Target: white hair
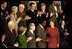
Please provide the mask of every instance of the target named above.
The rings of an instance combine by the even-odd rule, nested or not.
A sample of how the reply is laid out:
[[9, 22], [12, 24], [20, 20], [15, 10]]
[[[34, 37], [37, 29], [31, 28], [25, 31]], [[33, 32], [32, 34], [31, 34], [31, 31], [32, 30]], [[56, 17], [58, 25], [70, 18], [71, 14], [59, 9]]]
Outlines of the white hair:
[[24, 4], [19, 4], [19, 7], [23, 7], [24, 9]]
[[12, 12], [13, 10], [16, 11], [18, 10], [18, 7], [17, 6], [13, 6], [12, 8]]

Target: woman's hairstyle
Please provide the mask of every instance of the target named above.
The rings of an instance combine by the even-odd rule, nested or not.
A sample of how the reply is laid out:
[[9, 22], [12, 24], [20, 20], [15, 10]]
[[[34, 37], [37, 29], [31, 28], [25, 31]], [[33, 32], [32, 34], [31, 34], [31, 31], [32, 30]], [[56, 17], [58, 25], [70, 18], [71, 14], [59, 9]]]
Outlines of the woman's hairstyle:
[[19, 34], [22, 33], [27, 30], [27, 28], [23, 26], [19, 26], [21, 27], [18, 29]]
[[13, 10], [17, 11], [18, 9], [18, 7], [17, 6], [13, 6], [12, 8], [12, 12]]
[[46, 4], [45, 3], [41, 3], [41, 6], [46, 6]]
[[14, 21], [9, 21], [8, 23], [8, 27], [12, 26], [14, 23], [15, 25]]
[[55, 25], [55, 23], [52, 19], [48, 19], [48, 24], [50, 24], [51, 20]]
[[59, 21], [59, 25], [63, 24], [62, 23], [63, 20], [64, 22], [64, 19], [62, 19]]

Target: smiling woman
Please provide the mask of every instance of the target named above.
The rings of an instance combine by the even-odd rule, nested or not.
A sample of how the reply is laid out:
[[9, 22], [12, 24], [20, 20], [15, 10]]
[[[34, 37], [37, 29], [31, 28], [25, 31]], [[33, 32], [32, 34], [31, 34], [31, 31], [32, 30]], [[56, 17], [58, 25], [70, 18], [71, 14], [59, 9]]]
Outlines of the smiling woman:
[[27, 29], [26, 27], [20, 26], [18, 33], [19, 33], [18, 37], [17, 37], [19, 44], [19, 48], [27, 48], [27, 39], [25, 34]]
[[53, 21], [51, 19], [49, 22], [50, 28], [49, 26], [46, 30], [47, 35], [49, 36], [48, 47], [49, 48], [59, 48], [60, 41], [59, 34], [59, 29], [55, 26], [53, 25], [55, 25]]

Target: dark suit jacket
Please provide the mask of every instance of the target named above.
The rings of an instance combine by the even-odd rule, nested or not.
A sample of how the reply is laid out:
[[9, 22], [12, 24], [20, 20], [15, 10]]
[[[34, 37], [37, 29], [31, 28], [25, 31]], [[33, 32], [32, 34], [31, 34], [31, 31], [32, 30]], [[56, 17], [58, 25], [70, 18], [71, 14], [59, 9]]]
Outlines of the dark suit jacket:
[[37, 26], [39, 22], [38, 21], [37, 14], [37, 10], [33, 10], [35, 11], [33, 12], [30, 10], [29, 10], [25, 13], [31, 17], [31, 19], [27, 21], [28, 25], [30, 22], [34, 22], [36, 25]]
[[22, 18], [19, 23], [18, 25], [19, 27], [23, 25], [24, 26], [26, 27], [26, 20], [24, 20], [25, 16], [26, 16], [26, 12], [24, 10], [22, 13], [18, 11], [17, 13], [17, 17], [21, 17]]
[[28, 37], [26, 38], [30, 37], [34, 38], [28, 42], [28, 48], [36, 48], [36, 43], [35, 38], [35, 34], [33, 34], [29, 31], [27, 31], [26, 36]]
[[16, 36], [15, 32], [12, 32], [8, 29], [10, 28], [6, 29], [6, 34], [5, 32], [6, 36], [4, 43], [10, 48], [13, 48], [15, 43], [17, 42], [16, 37]]
[[42, 39], [42, 41], [37, 42], [37, 47], [40, 48], [46, 48], [46, 42], [43, 40], [46, 40], [46, 34], [44, 28], [41, 28], [40, 24], [38, 27], [37, 25], [36, 32], [36, 37], [38, 37]]
[[61, 27], [59, 27], [60, 33], [60, 47], [63, 48], [67, 48], [69, 43], [68, 42], [67, 36], [64, 35], [66, 27], [64, 29]]

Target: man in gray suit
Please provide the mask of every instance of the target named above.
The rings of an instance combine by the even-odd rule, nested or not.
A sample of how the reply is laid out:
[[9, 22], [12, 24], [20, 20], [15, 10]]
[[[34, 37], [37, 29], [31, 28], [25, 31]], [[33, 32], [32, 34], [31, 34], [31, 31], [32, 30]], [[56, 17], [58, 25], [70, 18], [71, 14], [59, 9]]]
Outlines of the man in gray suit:
[[39, 25], [37, 26], [36, 31], [36, 37], [41, 39], [41, 41], [38, 41], [37, 44], [37, 48], [46, 48], [46, 34], [44, 28], [45, 24], [46, 26], [46, 21], [45, 20], [41, 20]]
[[27, 44], [28, 48], [36, 48], [36, 41], [40, 41], [41, 39], [35, 37], [35, 31], [34, 33], [35, 28], [35, 24], [34, 23], [30, 23], [29, 25], [29, 29], [26, 34], [27, 38], [28, 46]]

